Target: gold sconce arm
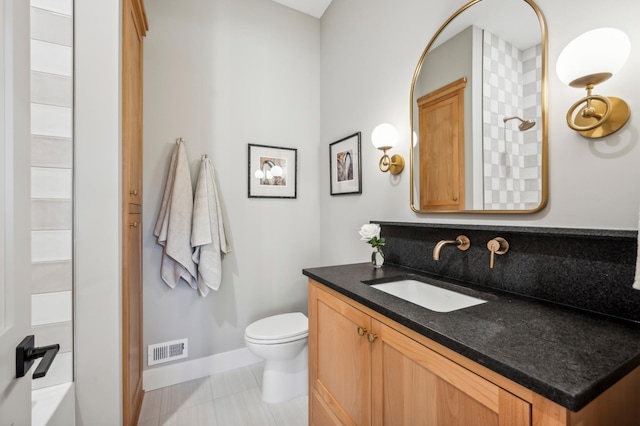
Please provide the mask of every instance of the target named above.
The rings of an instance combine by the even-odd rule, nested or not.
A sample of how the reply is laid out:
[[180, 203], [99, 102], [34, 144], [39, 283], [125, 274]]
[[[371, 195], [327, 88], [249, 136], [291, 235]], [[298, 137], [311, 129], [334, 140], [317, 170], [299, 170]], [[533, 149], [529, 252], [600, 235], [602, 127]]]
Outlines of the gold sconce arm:
[[[569, 109], [566, 116], [567, 125], [572, 129], [580, 133], [582, 136], [590, 138], [599, 138], [612, 134], [621, 128], [628, 120], [630, 116], [630, 110], [628, 105], [624, 100], [614, 97], [608, 97], [592, 94], [593, 84], [586, 85], [587, 96], [574, 103]], [[576, 109], [585, 103], [585, 105], [576, 113]]]
[[393, 175], [399, 175], [403, 170], [405, 161], [403, 157], [399, 154], [395, 154], [391, 157], [386, 153], [387, 149], [383, 149], [384, 154], [379, 161], [379, 169], [383, 172], [389, 172]]

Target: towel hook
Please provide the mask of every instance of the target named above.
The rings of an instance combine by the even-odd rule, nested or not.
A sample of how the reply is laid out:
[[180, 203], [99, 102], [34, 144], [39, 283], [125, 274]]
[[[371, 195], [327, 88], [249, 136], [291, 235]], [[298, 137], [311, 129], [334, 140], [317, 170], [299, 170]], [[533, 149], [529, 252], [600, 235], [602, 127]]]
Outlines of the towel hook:
[[202, 155], [201, 159], [203, 160], [208, 158], [208, 156], [209, 155], [205, 154], [203, 155]]
[[176, 144], [183, 143], [184, 143], [184, 141], [182, 137], [180, 137], [176, 139]]

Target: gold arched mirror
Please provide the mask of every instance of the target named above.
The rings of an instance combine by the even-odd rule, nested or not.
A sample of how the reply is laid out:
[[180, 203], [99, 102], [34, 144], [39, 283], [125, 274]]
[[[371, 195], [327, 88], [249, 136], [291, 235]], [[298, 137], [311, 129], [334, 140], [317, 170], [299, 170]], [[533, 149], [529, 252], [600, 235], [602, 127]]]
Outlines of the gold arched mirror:
[[434, 35], [419, 60], [411, 87], [411, 126], [414, 141], [410, 152], [411, 186], [411, 209], [419, 213], [531, 213], [541, 210], [546, 204], [548, 194], [547, 159], [547, 32], [543, 15], [535, 3], [528, 0], [472, 0], [447, 20]]

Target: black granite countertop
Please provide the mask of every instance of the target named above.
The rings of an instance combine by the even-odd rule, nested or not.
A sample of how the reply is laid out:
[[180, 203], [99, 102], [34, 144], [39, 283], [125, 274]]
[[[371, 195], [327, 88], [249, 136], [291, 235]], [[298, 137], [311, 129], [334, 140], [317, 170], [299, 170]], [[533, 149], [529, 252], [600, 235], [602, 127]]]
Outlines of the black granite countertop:
[[[578, 411], [640, 364], [640, 328], [639, 324], [592, 313], [431, 275], [410, 269], [389, 265], [377, 270], [368, 263], [304, 269], [303, 274], [401, 324], [429, 338], [529, 389], [573, 411]], [[401, 276], [408, 274], [433, 279], [440, 286], [485, 299], [486, 303], [447, 313], [438, 313], [398, 298], [371, 287], [363, 282]]]

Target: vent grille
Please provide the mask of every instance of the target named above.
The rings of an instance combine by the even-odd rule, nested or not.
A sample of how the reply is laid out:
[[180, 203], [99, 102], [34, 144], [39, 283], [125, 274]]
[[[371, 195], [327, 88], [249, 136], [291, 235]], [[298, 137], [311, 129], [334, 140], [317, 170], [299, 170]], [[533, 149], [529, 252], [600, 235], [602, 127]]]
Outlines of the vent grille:
[[148, 345], [148, 365], [152, 365], [171, 361], [188, 357], [188, 339], [181, 339], [152, 345]]

